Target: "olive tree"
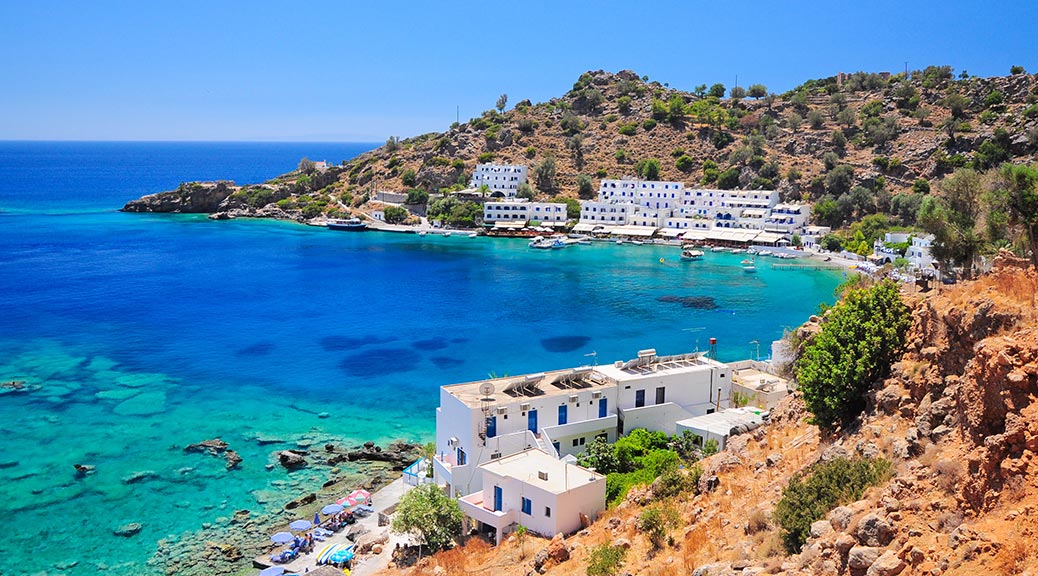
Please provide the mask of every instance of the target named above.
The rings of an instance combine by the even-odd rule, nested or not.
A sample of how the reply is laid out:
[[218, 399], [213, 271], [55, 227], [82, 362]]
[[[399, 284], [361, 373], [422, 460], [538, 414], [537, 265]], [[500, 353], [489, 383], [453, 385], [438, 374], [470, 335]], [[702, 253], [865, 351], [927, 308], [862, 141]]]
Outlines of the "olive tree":
[[433, 484], [423, 484], [408, 491], [401, 499], [397, 507], [391, 527], [395, 532], [412, 534], [424, 541], [431, 552], [449, 548], [460, 534], [462, 526], [462, 514], [456, 500], [448, 496], [439, 488]]

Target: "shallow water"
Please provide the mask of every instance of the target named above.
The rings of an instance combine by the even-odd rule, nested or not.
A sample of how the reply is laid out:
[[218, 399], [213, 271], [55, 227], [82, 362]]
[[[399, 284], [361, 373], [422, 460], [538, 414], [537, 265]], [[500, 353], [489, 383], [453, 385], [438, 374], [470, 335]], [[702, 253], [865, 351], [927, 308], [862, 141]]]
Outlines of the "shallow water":
[[[41, 194], [54, 179], [13, 143], [0, 146], [0, 179], [23, 166], [0, 190], [0, 382], [23, 379], [31, 391], [0, 394], [0, 425], [7, 448], [0, 459], [1, 521], [18, 529], [0, 544], [9, 572], [95, 573], [100, 562], [113, 574], [145, 573], [157, 540], [194, 531], [243, 507], [255, 511], [279, 506], [309, 485], [325, 480], [312, 471], [266, 470], [276, 449], [334, 441], [431, 440], [438, 385], [633, 357], [641, 349], [654, 347], [661, 353], [685, 352], [718, 337], [720, 359], [733, 360], [754, 355], [753, 340], [769, 343], [831, 298], [839, 273], [776, 270], [759, 261], [757, 275], [743, 273], [738, 255], [708, 253], [702, 262], [679, 262], [676, 247], [595, 245], [553, 251], [529, 250], [521, 240], [337, 232], [269, 221], [211, 222], [204, 217], [126, 214], [110, 211], [136, 195], [175, 186], [178, 161], [184, 174], [219, 170], [220, 147], [144, 153], [133, 143], [102, 150], [65, 143], [47, 153], [48, 166], [75, 152], [83, 177], [60, 180], [68, 199]], [[292, 168], [300, 155], [323, 156], [289, 147], [277, 153], [252, 151], [267, 174], [249, 164], [247, 179], [258, 180]], [[239, 470], [225, 471], [223, 459], [183, 452], [184, 445], [219, 436], [245, 459]], [[123, 189], [105, 161], [109, 153], [131, 159]], [[143, 531], [132, 539], [115, 536], [111, 531], [129, 522], [142, 522]], [[87, 478], [74, 479], [74, 462], [98, 467]], [[224, 173], [245, 182], [232, 162]], [[199, 159], [217, 156], [214, 166], [198, 167]], [[714, 308], [687, 304], [712, 300]], [[55, 569], [77, 559], [76, 567]]]

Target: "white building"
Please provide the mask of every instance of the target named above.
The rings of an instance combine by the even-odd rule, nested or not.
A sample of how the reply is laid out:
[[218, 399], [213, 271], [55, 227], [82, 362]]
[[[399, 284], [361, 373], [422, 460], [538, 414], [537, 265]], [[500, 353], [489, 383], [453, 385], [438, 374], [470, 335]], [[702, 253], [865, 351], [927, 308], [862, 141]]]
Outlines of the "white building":
[[771, 410], [784, 398], [791, 392], [790, 382], [786, 379], [765, 370], [766, 364], [749, 360], [745, 360], [728, 364], [732, 367], [732, 385], [733, 395], [740, 394], [746, 401], [746, 406], [764, 410]]
[[804, 227], [804, 231], [801, 235], [802, 242], [805, 247], [814, 248], [819, 248], [821, 244], [822, 238], [831, 233], [831, 228], [827, 226], [819, 226], [811, 225]]
[[581, 208], [580, 225], [589, 226], [623, 226], [628, 224], [639, 207], [632, 202], [618, 203], [595, 201], [582, 201]]
[[585, 524], [593, 521], [604, 511], [606, 504], [606, 480], [604, 476], [565, 461], [557, 459], [537, 449], [528, 449], [484, 464], [479, 467], [482, 488], [459, 499], [459, 505], [464, 515], [476, 523], [481, 532], [492, 530], [496, 543], [500, 544], [502, 537], [520, 524], [536, 534], [549, 538], [557, 534], [568, 534], [580, 530]]
[[507, 222], [529, 222], [534, 221], [544, 224], [564, 224], [567, 220], [567, 205], [562, 203], [528, 202], [524, 200], [511, 200], [499, 202], [486, 202], [483, 206], [483, 221], [489, 224], [502, 221]]
[[478, 164], [474, 172], [470, 184], [471, 188], [479, 188], [485, 185], [493, 192], [501, 193], [505, 198], [515, 198], [519, 185], [527, 182], [528, 170], [527, 166], [518, 165]]
[[441, 387], [440, 404], [436, 413], [436, 455], [433, 463], [437, 484], [448, 486], [448, 493], [457, 496], [474, 492], [482, 487], [482, 480], [476, 472], [479, 465], [535, 446], [555, 457], [580, 454], [588, 442], [599, 436], [611, 443], [626, 430], [644, 428], [674, 434], [676, 421], [727, 407], [731, 392], [731, 371], [727, 365], [697, 354], [657, 357], [654, 350], [645, 350], [636, 359], [607, 366], [584, 367], [460, 384]]
[[777, 204], [768, 211], [761, 228], [766, 231], [784, 234], [799, 234], [804, 231], [810, 216], [810, 206], [799, 204]]
[[763, 424], [762, 410], [747, 408], [734, 408], [706, 415], [694, 417], [677, 422], [678, 434], [688, 431], [694, 435], [697, 445], [702, 446], [706, 441], [713, 440], [717, 442], [718, 450], [723, 450], [729, 437], [756, 429]]
[[911, 244], [906, 252], [905, 256], [911, 266], [918, 270], [922, 271], [933, 270], [933, 266], [934, 260], [930, 251], [934, 237], [931, 233], [919, 237], [913, 236], [911, 239]]

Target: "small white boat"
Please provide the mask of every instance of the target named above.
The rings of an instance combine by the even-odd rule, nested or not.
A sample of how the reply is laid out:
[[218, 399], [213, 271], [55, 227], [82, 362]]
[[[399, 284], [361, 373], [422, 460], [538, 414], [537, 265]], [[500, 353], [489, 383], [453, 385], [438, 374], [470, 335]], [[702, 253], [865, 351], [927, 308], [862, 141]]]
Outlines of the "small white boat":
[[745, 259], [741, 262], [744, 272], [749, 273], [755, 273], [757, 270], [754, 259]]
[[452, 233], [450, 232], [452, 231], [445, 231], [443, 234], [444, 237], [450, 237]]
[[475, 238], [479, 235], [475, 232], [473, 232], [467, 235], [469, 236], [467, 237], [471, 238]]
[[425, 230], [421, 230], [416, 233], [420, 236], [424, 236], [427, 235], [427, 231]]
[[711, 252], [727, 252], [728, 250], [727, 248], [720, 246], [715, 246], [711, 248]]
[[748, 250], [739, 248], [740, 249], [735, 249], [731, 250], [731, 253], [735, 254], [739, 254], [747, 252], [747, 251]]
[[681, 253], [680, 259], [684, 261], [692, 261], [701, 260], [704, 255], [703, 251], [692, 248], [684, 248]]
[[619, 245], [620, 245], [624, 243], [625, 242], [621, 239], [619, 239], [614, 242]]
[[633, 240], [632, 239], [631, 244], [638, 245], [643, 245], [644, 243], [643, 241], [637, 240]]

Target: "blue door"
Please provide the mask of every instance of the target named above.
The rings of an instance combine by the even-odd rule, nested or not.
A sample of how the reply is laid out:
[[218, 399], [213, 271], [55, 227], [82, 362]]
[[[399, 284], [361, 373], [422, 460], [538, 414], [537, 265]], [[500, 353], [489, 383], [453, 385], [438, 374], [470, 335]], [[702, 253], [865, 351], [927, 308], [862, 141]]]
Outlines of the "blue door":
[[538, 429], [537, 414], [537, 410], [530, 410], [528, 413], [528, 429], [536, 434]]
[[486, 419], [486, 435], [488, 438], [492, 438], [496, 436], [496, 416], [491, 416]]
[[498, 486], [494, 486], [494, 511], [502, 511], [502, 488]]
[[598, 418], [602, 418], [606, 417], [607, 413], [607, 399], [602, 397], [599, 401], [598, 410]]
[[636, 393], [635, 403], [635, 407], [641, 407], [645, 406], [645, 390], [637, 390]]
[[567, 405], [560, 405], [558, 408], [558, 425], [563, 425], [567, 423]]

